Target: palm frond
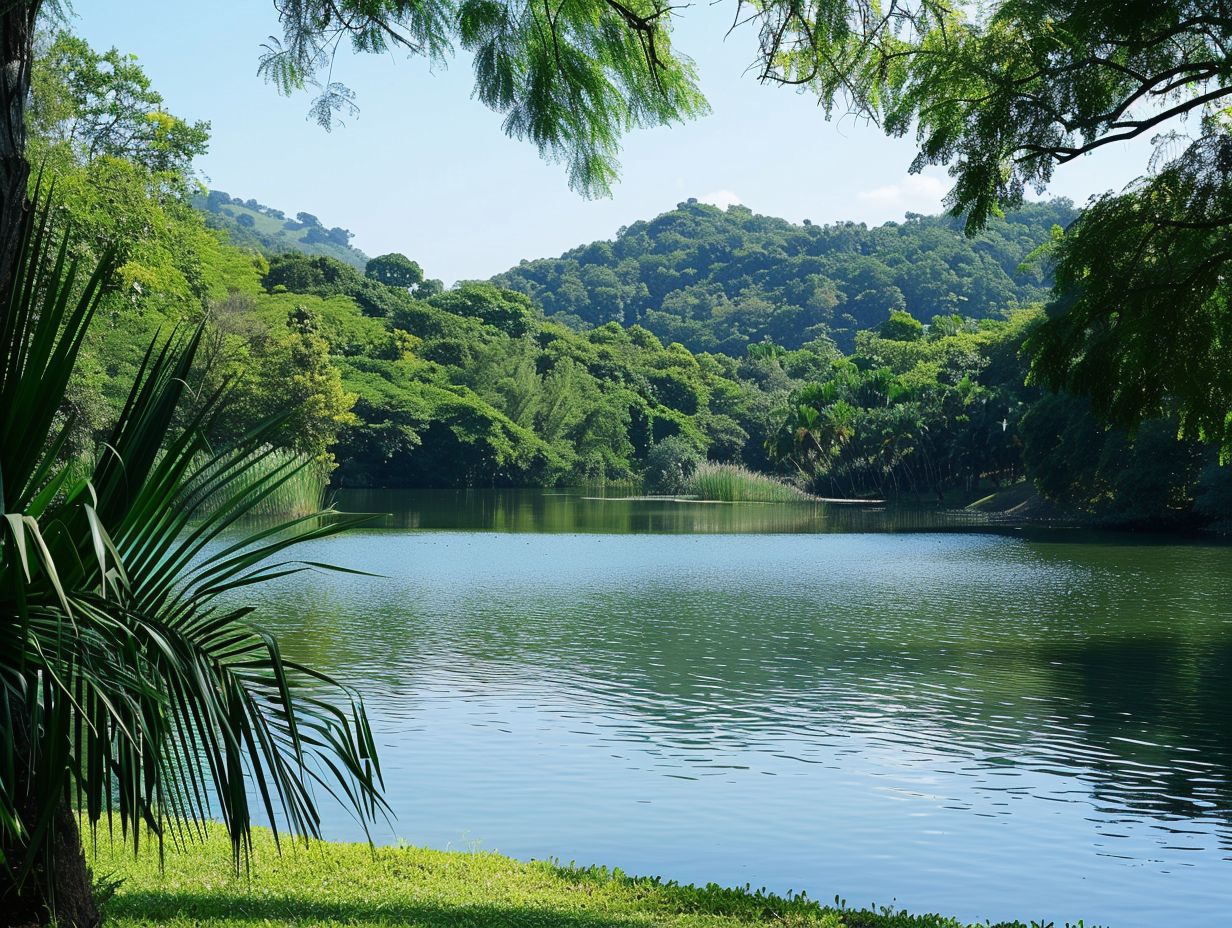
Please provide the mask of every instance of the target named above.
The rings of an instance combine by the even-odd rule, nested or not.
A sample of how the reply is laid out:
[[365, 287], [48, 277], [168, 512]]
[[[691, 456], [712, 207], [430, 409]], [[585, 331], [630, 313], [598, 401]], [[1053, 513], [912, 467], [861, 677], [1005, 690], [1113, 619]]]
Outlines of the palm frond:
[[318, 793], [327, 793], [348, 804], [365, 825], [386, 811], [374, 740], [360, 696], [351, 688], [283, 656], [276, 641], [258, 628], [240, 595], [247, 586], [304, 570], [334, 569], [288, 557], [296, 545], [334, 535], [369, 518], [329, 510], [253, 529], [244, 519], [308, 463], [288, 458], [270, 464], [270, 437], [279, 421], [265, 423], [226, 448], [212, 448], [204, 436], [226, 399], [225, 389], [203, 400], [185, 426], [174, 426], [202, 330], [176, 332], [150, 346], [116, 425], [89, 476], [76, 478], [60, 458], [67, 427], [58, 420], [58, 403], [112, 270], [110, 253], [83, 279], [64, 239], [53, 244], [46, 202], [23, 229], [22, 260], [0, 327], [0, 516], [0, 850], [12, 880], [47, 879], [57, 811], [71, 796], [93, 825], [118, 818], [121, 832], [136, 844], [147, 829], [159, 840], [191, 840], [197, 822], [219, 818], [231, 837], [237, 867], [250, 845], [251, 827], [258, 818], [295, 835], [319, 836]]

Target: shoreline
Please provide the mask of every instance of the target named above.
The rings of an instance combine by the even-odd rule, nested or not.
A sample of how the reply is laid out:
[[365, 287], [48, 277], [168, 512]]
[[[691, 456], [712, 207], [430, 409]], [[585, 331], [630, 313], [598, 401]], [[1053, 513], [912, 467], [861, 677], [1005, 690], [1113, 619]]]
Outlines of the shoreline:
[[157, 845], [143, 835], [142, 851], [135, 856], [129, 846], [111, 842], [102, 828], [95, 848], [86, 834], [87, 857], [98, 885], [116, 887], [105, 907], [105, 924], [122, 928], [156, 925], [215, 928], [262, 925], [331, 926], [423, 926], [427, 928], [502, 926], [513, 928], [732, 928], [755, 925], [807, 928], [1028, 928], [1029, 921], [970, 923], [937, 914], [913, 914], [889, 907], [853, 909], [838, 900], [825, 906], [802, 895], [783, 896], [746, 888], [684, 885], [652, 877], [637, 877], [603, 867], [582, 867], [550, 861], [520, 861], [489, 851], [442, 851], [410, 846], [374, 847], [359, 843], [289, 841], [284, 835], [280, 856], [268, 829], [254, 829], [252, 866], [234, 875], [230, 844], [222, 827], [214, 824], [205, 839], [177, 849], [168, 842], [161, 870]]

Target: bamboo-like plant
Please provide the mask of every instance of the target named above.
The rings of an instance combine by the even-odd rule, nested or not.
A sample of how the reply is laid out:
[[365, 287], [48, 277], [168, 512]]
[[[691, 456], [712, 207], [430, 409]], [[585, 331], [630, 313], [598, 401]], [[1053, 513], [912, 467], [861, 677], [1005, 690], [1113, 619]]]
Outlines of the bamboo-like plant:
[[77, 357], [112, 270], [110, 254], [87, 274], [70, 255], [67, 238], [53, 233], [47, 201], [25, 218], [17, 272], [0, 301], [0, 849], [0, 910], [20, 924], [56, 917], [61, 925], [85, 926], [97, 921], [77, 821], [118, 823], [125, 840], [191, 841], [209, 819], [219, 820], [230, 836], [237, 866], [247, 857], [253, 820], [263, 818], [285, 834], [319, 836], [318, 792], [324, 791], [345, 801], [365, 824], [384, 813], [379, 766], [363, 704], [354, 690], [281, 655], [277, 642], [253, 623], [240, 591], [249, 585], [324, 565], [289, 560], [285, 553], [297, 543], [336, 534], [364, 518], [330, 511], [244, 530], [243, 519], [306, 465], [294, 459], [268, 467], [270, 422], [224, 450], [211, 448], [204, 435], [227, 390], [200, 399], [186, 424], [174, 425], [201, 332], [182, 332], [152, 345], [120, 416], [88, 478], [61, 462], [70, 427], [58, 410]]

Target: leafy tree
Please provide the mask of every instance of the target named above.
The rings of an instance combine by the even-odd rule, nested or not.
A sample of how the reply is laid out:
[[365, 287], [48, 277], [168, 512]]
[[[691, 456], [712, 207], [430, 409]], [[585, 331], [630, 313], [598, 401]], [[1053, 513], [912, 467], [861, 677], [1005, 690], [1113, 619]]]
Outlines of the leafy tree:
[[878, 330], [881, 338], [896, 341], [909, 342], [924, 338], [924, 326], [909, 313], [899, 310], [894, 310]]
[[269, 432], [270, 440], [279, 446], [290, 448], [312, 458], [332, 463], [330, 451], [341, 429], [357, 421], [351, 411], [357, 396], [344, 390], [339, 370], [331, 363], [328, 343], [319, 332], [312, 313], [298, 305], [288, 316], [282, 331], [266, 330], [255, 333], [242, 374], [251, 383], [240, 393], [228, 416], [244, 430], [269, 419], [279, 418], [280, 425]]
[[1225, 124], [1212, 120], [1201, 139], [1157, 173], [1120, 194], [1103, 196], [1091, 205], [1078, 225], [1057, 242], [1052, 255], [1057, 267], [1057, 298], [1049, 307], [1049, 318], [1028, 344], [1034, 356], [1033, 375], [1041, 384], [1091, 397], [1098, 414], [1128, 428], [1160, 415], [1176, 415], [1181, 434], [1220, 445], [1225, 458], [1232, 454], [1232, 298], [1232, 138]]
[[694, 444], [682, 436], [675, 435], [655, 443], [647, 456], [644, 478], [647, 488], [655, 493], [677, 495], [686, 492], [689, 479], [702, 460], [702, 456]]
[[503, 115], [505, 132], [531, 141], [545, 157], [565, 163], [571, 185], [586, 193], [605, 193], [614, 179], [620, 135], [629, 127], [663, 125], [707, 112], [689, 59], [672, 53], [670, 38], [670, 8], [650, 4], [584, 0], [549, 10], [532, 5], [470, 0], [462, 4], [418, 3], [403, 0], [312, 0], [278, 7], [284, 35], [270, 40], [259, 70], [285, 94], [311, 86], [318, 91], [312, 105], [313, 116], [326, 127], [357, 109], [352, 92], [344, 84], [317, 75], [328, 73], [339, 42], [346, 37], [356, 51], [374, 53], [402, 51], [440, 62], [453, 53], [455, 42], [473, 56], [477, 98]]
[[528, 332], [535, 314], [533, 305], [530, 300], [521, 294], [484, 283], [464, 283], [456, 288], [429, 297], [427, 302], [435, 308], [461, 316], [473, 317], [514, 337], [520, 337]]
[[46, 145], [67, 147], [78, 161], [88, 164], [101, 157], [125, 159], [157, 174], [186, 175], [193, 159], [207, 151], [210, 126], [207, 122], [189, 123], [166, 112], [161, 94], [151, 88], [149, 80], [133, 56], [120, 54], [115, 48], [98, 54], [83, 40], [64, 32], [57, 33], [48, 50], [36, 59], [29, 124], [31, 136]]
[[364, 275], [383, 284], [409, 290], [413, 289], [424, 281], [424, 272], [418, 263], [399, 253], [391, 253], [371, 259], [366, 266]]
[[[1195, 504], [1204, 480], [1213, 485], [1226, 478], [1226, 469], [1208, 469], [1213, 455], [1196, 442], [1176, 440], [1176, 420], [1148, 420], [1133, 437], [1123, 429], [1103, 427], [1086, 399], [1060, 394], [1047, 396], [1029, 410], [1022, 423], [1024, 463], [1044, 496], [1068, 508], [1111, 521], [1160, 525], [1193, 521]], [[1216, 519], [1220, 517], [1213, 506], [1205, 517]]]

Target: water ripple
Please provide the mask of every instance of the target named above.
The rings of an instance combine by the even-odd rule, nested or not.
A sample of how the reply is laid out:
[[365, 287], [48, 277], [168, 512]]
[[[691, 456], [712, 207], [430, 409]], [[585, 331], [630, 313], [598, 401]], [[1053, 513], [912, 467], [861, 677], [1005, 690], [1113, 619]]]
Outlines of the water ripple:
[[[889, 901], [976, 918], [1029, 917], [1126, 926], [1164, 924], [1182, 903], [1189, 926], [1219, 925], [1232, 906], [1232, 551], [1226, 548], [963, 534], [712, 536], [519, 535], [378, 531], [325, 542], [310, 557], [385, 574], [383, 582], [341, 576], [300, 579], [263, 594], [262, 610], [290, 650], [360, 684], [374, 715], [401, 837], [444, 847], [475, 840], [521, 856], [556, 856], [685, 879], [796, 888], [861, 902]], [[332, 834], [352, 835], [343, 817], [328, 820]]]

